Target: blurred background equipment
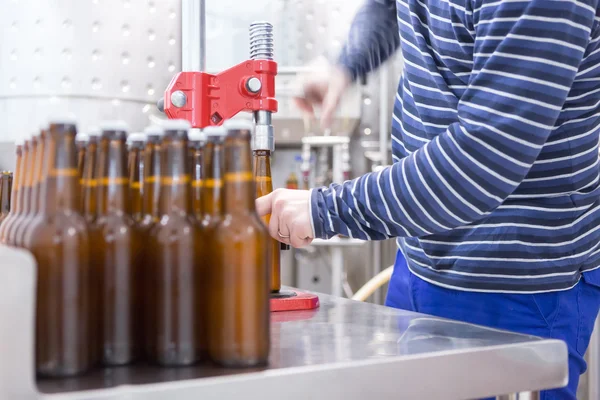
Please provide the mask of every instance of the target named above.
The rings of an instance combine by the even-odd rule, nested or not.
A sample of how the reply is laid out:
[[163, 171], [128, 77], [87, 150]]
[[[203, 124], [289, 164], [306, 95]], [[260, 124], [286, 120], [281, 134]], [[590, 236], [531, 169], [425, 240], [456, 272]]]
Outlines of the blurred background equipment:
[[[389, 161], [388, 128], [396, 80], [401, 70], [401, 61], [399, 57], [357, 84], [345, 95], [330, 132], [321, 132], [316, 121], [307, 121], [293, 104], [292, 97], [301, 94], [299, 82], [304, 74], [322, 73], [329, 59], [335, 59], [360, 0], [260, 0], [249, 2], [226, 0], [205, 2], [206, 49], [194, 48], [186, 63], [199, 63], [199, 52], [204, 51], [203, 64], [198, 68], [182, 64], [183, 48], [189, 49], [194, 40], [194, 21], [190, 18], [182, 24], [182, 2], [178, 0], [54, 0], [46, 2], [23, 0], [5, 2], [0, 22], [4, 29], [0, 39], [0, 113], [4, 119], [0, 131], [0, 170], [14, 170], [16, 161], [14, 144], [16, 139], [24, 139], [24, 133], [37, 130], [48, 116], [67, 111], [77, 116], [81, 134], [91, 134], [102, 120], [125, 120], [134, 133], [166, 118], [154, 105], [177, 71], [222, 71], [249, 58], [250, 41], [247, 28], [254, 20], [269, 21], [275, 28], [272, 32], [278, 71], [274, 86], [279, 109], [271, 118], [276, 149], [271, 160], [273, 188], [290, 187], [313, 187], [358, 176]], [[281, 284], [330, 293], [333, 287], [346, 287], [344, 294], [349, 296], [377, 272], [394, 261], [395, 245], [391, 240], [389, 245], [365, 243], [361, 248], [343, 247], [343, 280], [333, 283], [329, 264], [332, 248], [314, 246], [309, 250], [282, 252]], [[302, 145], [303, 137], [325, 136], [346, 138], [341, 159], [330, 149], [312, 146], [308, 151]], [[385, 287], [368, 300], [381, 303]], [[188, 34], [182, 35], [182, 28], [188, 24]]]

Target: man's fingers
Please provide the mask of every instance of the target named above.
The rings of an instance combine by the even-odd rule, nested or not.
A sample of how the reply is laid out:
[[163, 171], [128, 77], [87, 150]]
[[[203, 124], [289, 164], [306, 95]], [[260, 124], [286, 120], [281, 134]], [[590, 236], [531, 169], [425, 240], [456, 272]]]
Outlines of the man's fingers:
[[[278, 241], [286, 244], [290, 244], [289, 231], [285, 224], [285, 222], [281, 221], [280, 216], [272, 216], [269, 223], [268, 229], [270, 236], [274, 239]], [[280, 233], [284, 236], [289, 236], [287, 237], [282, 237], [278, 234]]]
[[305, 247], [311, 243], [312, 239], [307, 236], [305, 227], [305, 223], [293, 221], [290, 231], [290, 244], [295, 248], [300, 248]]
[[295, 97], [294, 96], [293, 100], [295, 104], [304, 114], [308, 114], [309, 116], [313, 116], [314, 114], [314, 109], [311, 102], [305, 98]]
[[256, 199], [255, 203], [257, 212], [260, 217], [261, 215], [261, 217], [272, 213], [272, 207], [273, 193], [271, 193]]
[[334, 88], [330, 88], [327, 93], [323, 102], [321, 117], [321, 129], [327, 129], [331, 127], [333, 116], [337, 108], [339, 102], [340, 92]]

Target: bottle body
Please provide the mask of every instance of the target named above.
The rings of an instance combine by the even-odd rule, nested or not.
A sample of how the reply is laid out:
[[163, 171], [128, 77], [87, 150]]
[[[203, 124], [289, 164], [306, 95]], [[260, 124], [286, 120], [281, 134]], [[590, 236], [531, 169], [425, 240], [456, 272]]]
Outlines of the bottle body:
[[[267, 150], [255, 150], [253, 155], [254, 163], [254, 175], [256, 186], [256, 197], [258, 198], [267, 195], [273, 191], [273, 187], [271, 173], [271, 153]], [[271, 273], [270, 277], [271, 281], [271, 292], [277, 293], [281, 290], [280, 254], [281, 246], [277, 240], [270, 238], [268, 246], [270, 250], [271, 254], [270, 260], [271, 264]], [[270, 214], [262, 218], [264, 224], [268, 227], [270, 220]]]
[[204, 357], [205, 346], [203, 335], [204, 325], [202, 287], [204, 276], [202, 261], [200, 228], [191, 211], [191, 181], [189, 171], [189, 160], [187, 154], [187, 130], [167, 130], [163, 140], [161, 158], [159, 221], [153, 224], [150, 230], [150, 256], [147, 265], [150, 269], [147, 277], [148, 293], [146, 300], [147, 317], [146, 326], [146, 352], [150, 361], [165, 366], [186, 366], [196, 363]]
[[254, 204], [255, 198], [255, 189], [250, 148], [250, 130], [229, 130], [225, 143], [224, 206], [223, 215], [214, 233], [213, 242], [215, 262], [209, 269], [209, 279], [208, 290], [210, 323], [208, 327], [209, 357], [218, 364], [229, 367], [250, 367], [264, 365], [268, 362], [270, 343], [269, 325], [270, 321], [270, 285], [269, 238], [267, 230], [256, 213]]
[[124, 131], [109, 131], [102, 132], [98, 165], [98, 176], [97, 180], [99, 199], [99, 206], [96, 220], [91, 230], [94, 248], [94, 275], [99, 278], [100, 286], [98, 297], [100, 308], [100, 351], [102, 364], [109, 366], [125, 365], [137, 359], [140, 353], [140, 335], [142, 302], [139, 284], [142, 248], [142, 239], [131, 213], [129, 180], [127, 172], [127, 152], [125, 143], [126, 135]]
[[26, 237], [26, 246], [31, 250], [38, 264], [37, 304], [36, 317], [36, 371], [39, 376], [58, 377], [73, 376], [86, 371], [94, 364], [93, 338], [96, 333], [92, 328], [91, 320], [97, 312], [90, 301], [90, 290], [92, 286], [90, 271], [88, 230], [84, 219], [80, 212], [80, 191], [75, 144], [75, 125], [61, 123], [51, 124], [48, 142], [47, 175], [44, 181], [42, 195], [45, 200], [39, 214]]

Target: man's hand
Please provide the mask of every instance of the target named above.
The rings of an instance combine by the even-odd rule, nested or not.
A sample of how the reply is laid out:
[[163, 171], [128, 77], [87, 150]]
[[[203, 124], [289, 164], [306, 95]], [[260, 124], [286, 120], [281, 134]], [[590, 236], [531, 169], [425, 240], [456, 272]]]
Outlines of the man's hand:
[[314, 106], [321, 106], [321, 128], [326, 129], [331, 127], [333, 116], [338, 106], [343, 93], [350, 84], [350, 76], [341, 66], [332, 66], [324, 61], [316, 62], [311, 66], [315, 68], [314, 73], [306, 74], [300, 78], [304, 97], [298, 97], [294, 98], [296, 106], [305, 114], [314, 117]]
[[311, 222], [311, 217], [309, 208], [310, 196], [310, 192], [306, 190], [299, 190], [277, 189], [271, 193], [256, 200], [256, 207], [260, 217], [271, 214], [268, 230], [271, 236], [278, 241], [288, 244], [296, 248], [306, 247], [311, 243], [314, 238]]

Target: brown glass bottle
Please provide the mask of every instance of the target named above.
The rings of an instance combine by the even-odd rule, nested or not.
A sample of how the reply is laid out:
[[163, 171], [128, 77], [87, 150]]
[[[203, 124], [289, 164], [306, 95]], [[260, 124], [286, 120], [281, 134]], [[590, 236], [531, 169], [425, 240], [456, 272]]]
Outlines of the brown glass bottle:
[[24, 160], [23, 155], [23, 143], [18, 143], [16, 146], [16, 164], [15, 171], [13, 175], [13, 183], [11, 197], [11, 208], [9, 213], [0, 226], [0, 240], [3, 244], [7, 244], [7, 234], [10, 227], [13, 223], [17, 213], [19, 192], [23, 177], [22, 170], [23, 172], [23, 164]]
[[95, 132], [89, 135], [85, 156], [83, 163], [83, 169], [81, 181], [82, 195], [82, 211], [86, 221], [90, 226], [95, 221], [97, 209], [97, 194], [96, 167], [98, 155], [98, 134]]
[[26, 236], [25, 243], [35, 257], [38, 265], [36, 324], [36, 370], [39, 376], [59, 377], [72, 376], [88, 370], [94, 363], [92, 348], [93, 339], [92, 320], [97, 314], [97, 310], [93, 309], [89, 295], [91, 289], [88, 236], [87, 226], [80, 212], [80, 189], [75, 142], [76, 126], [70, 121], [51, 122], [44, 149], [48, 152], [45, 169], [48, 173], [42, 191], [43, 202], [38, 217]]
[[43, 154], [45, 143], [46, 130], [44, 129], [35, 140], [33, 155], [33, 163], [30, 195], [25, 199], [24, 214], [21, 225], [16, 229], [15, 238], [15, 245], [19, 247], [24, 247], [25, 243], [25, 238], [27, 231], [33, 222], [39, 209], [38, 206], [40, 194], [39, 192], [41, 187], [42, 173]]
[[104, 126], [101, 138], [97, 184], [99, 200], [96, 220], [91, 235], [93, 246], [95, 275], [99, 277], [100, 286], [99, 299], [101, 320], [100, 337], [102, 360], [103, 364], [108, 366], [125, 365], [135, 360], [139, 354], [138, 328], [140, 330], [141, 296], [137, 282], [140, 274], [142, 245], [142, 239], [131, 214], [129, 183], [127, 171], [126, 127], [122, 124], [113, 123]]
[[148, 231], [154, 223], [158, 222], [159, 218], [159, 198], [161, 170], [161, 148], [163, 132], [161, 128], [152, 126], [147, 128], [144, 132], [146, 135], [146, 142], [144, 150], [144, 157], [143, 161], [144, 169], [143, 177], [144, 175], [143, 198], [142, 202], [143, 216], [141, 226], [143, 231]]
[[141, 223], [143, 216], [143, 184], [144, 180], [143, 173], [143, 161], [144, 145], [146, 138], [145, 134], [137, 133], [130, 134], [127, 140], [128, 144], [128, 165], [129, 187], [131, 207], [131, 214], [136, 223]]
[[0, 175], [0, 227], [5, 218], [6, 219], [10, 212], [12, 189], [12, 181], [13, 177], [12, 173], [7, 171], [3, 171]]
[[146, 306], [148, 311], [146, 328], [147, 344], [147, 354], [151, 362], [169, 366], [181, 366], [190, 365], [200, 360], [205, 346], [202, 342], [203, 317], [200, 312], [206, 307], [202, 305], [201, 287], [204, 275], [200, 243], [201, 239], [199, 226], [192, 214], [191, 201], [189, 162], [187, 155], [187, 130], [188, 124], [183, 121], [173, 120], [166, 123], [161, 156], [160, 221], [154, 224], [150, 231], [151, 269], [149, 276], [149, 289]]
[[269, 327], [270, 311], [269, 307], [270, 295], [270, 241], [268, 232], [258, 216], [255, 207], [255, 184], [252, 169], [252, 156], [250, 148], [251, 126], [241, 121], [227, 123], [228, 132], [225, 143], [224, 205], [223, 216], [214, 234], [215, 264], [209, 268], [209, 277], [208, 290], [210, 322], [208, 326], [209, 356], [216, 363], [230, 367], [249, 367], [267, 364], [270, 344]]
[[[256, 184], [256, 198], [264, 196], [272, 192], [273, 188], [271, 173], [271, 152], [268, 150], [256, 150], [253, 152], [254, 166], [254, 176]], [[280, 242], [271, 237], [269, 246], [271, 253], [270, 261], [271, 263], [271, 272], [270, 276], [271, 282], [271, 292], [278, 293], [281, 288], [280, 261]], [[270, 215], [267, 215], [262, 218], [265, 225], [269, 226]]]
[[76, 145], [78, 153], [78, 168], [81, 179], [83, 176], [83, 172], [85, 156], [87, 150], [87, 146], [89, 139], [89, 135], [80, 133], [76, 138]]
[[202, 135], [194, 134], [193, 136], [190, 132], [190, 136], [188, 144], [188, 155], [190, 162], [190, 168], [192, 180], [192, 206], [193, 214], [200, 220], [202, 217], [202, 201], [201, 196], [203, 181], [203, 153], [204, 141]]
[[23, 151], [23, 175], [17, 200], [17, 210], [14, 221], [9, 228], [6, 234], [7, 238], [5, 243], [11, 246], [16, 246], [16, 233], [18, 229], [22, 227], [23, 221], [27, 212], [26, 207], [28, 207], [30, 195], [31, 195], [31, 186], [33, 175], [33, 161], [35, 149], [37, 148], [37, 139], [32, 136], [25, 140]]

